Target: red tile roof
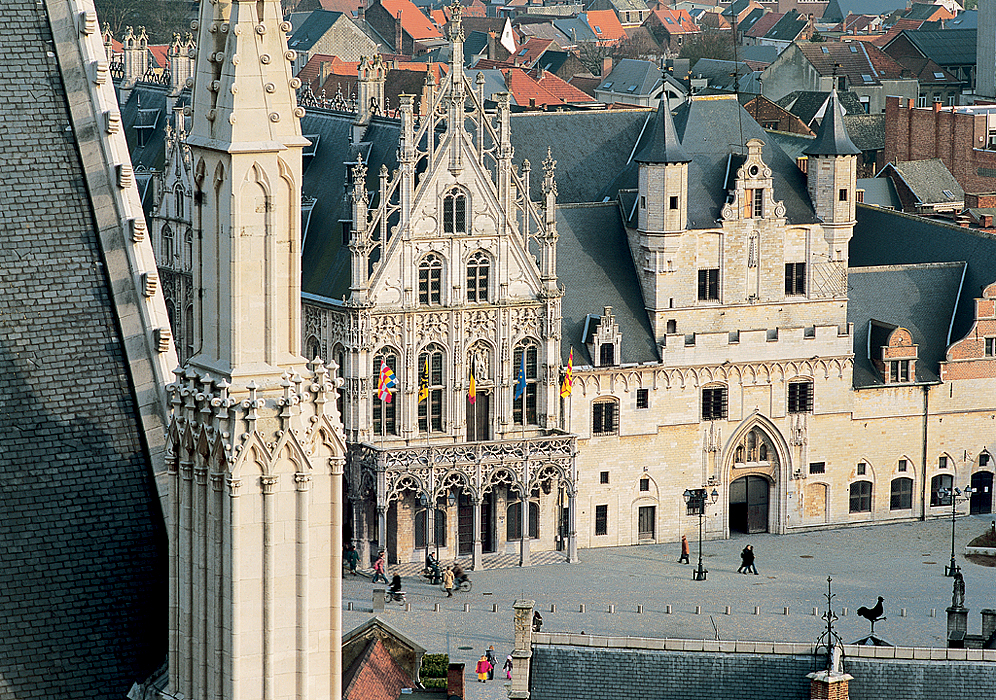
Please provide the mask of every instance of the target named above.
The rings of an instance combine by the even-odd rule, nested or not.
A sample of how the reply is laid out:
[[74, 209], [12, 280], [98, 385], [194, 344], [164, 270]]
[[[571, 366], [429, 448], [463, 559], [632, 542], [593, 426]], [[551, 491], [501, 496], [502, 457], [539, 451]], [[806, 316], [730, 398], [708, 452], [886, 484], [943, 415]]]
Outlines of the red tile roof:
[[614, 44], [626, 37], [626, 33], [621, 24], [614, 10], [591, 10], [586, 13], [587, 22], [589, 26], [598, 38], [600, 43], [609, 44]]
[[514, 56], [510, 58], [514, 65], [524, 66], [528, 68], [532, 67], [536, 61], [540, 59], [543, 53], [556, 44], [552, 39], [534, 38], [529, 39], [517, 47]]
[[[516, 105], [527, 107], [541, 107], [549, 105], [564, 105], [564, 100], [540, 85], [523, 70], [518, 68], [507, 68], [502, 70], [506, 85], [514, 100]], [[586, 96], [586, 101], [590, 101]]]
[[883, 35], [874, 41], [875, 45], [880, 46], [885, 46], [903, 30], [907, 30], [914, 31], [919, 29], [924, 22], [917, 20], [900, 19]]
[[362, 0], [319, 0], [320, 7], [324, 10], [341, 12], [349, 16], [356, 17]]
[[543, 71], [541, 76], [537, 78], [539, 71], [535, 69], [528, 73], [529, 77], [533, 78], [543, 88], [560, 99], [565, 103], [571, 104], [584, 103], [596, 102], [590, 95], [567, 82], [550, 71]]
[[764, 37], [767, 32], [783, 17], [785, 13], [769, 12], [760, 17], [746, 33], [745, 36], [756, 38]]
[[419, 9], [409, 0], [380, 0], [380, 4], [389, 12], [391, 16], [397, 19], [400, 13], [402, 25], [405, 32], [414, 39], [433, 39], [442, 38], [442, 34]]
[[697, 33], [701, 31], [699, 27], [694, 21], [686, 10], [677, 10], [661, 7], [655, 9], [644, 23], [645, 24], [653, 18], [653, 22], [664, 27], [672, 34], [678, 34]]
[[390, 654], [381, 640], [377, 638], [370, 641], [362, 654], [358, 656], [344, 675], [342, 697], [346, 700], [397, 700], [401, 695], [402, 688], [414, 688], [415, 684], [406, 672]]
[[168, 45], [149, 45], [148, 49], [151, 54], [156, 67], [163, 68], [168, 67]]

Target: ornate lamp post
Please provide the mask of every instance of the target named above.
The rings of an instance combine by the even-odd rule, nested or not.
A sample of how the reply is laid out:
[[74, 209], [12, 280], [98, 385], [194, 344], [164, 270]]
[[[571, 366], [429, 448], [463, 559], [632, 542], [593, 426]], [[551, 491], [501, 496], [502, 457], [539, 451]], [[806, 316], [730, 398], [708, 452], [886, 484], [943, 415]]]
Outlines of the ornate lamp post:
[[710, 494], [705, 488], [685, 489], [683, 496], [686, 506], [686, 514], [699, 516], [699, 549], [698, 566], [693, 572], [693, 581], [705, 581], [708, 573], [703, 566], [702, 542], [703, 538], [702, 531], [706, 504], [708, 500], [715, 505], [719, 496], [718, 491], [714, 488]]
[[974, 489], [969, 486], [962, 491], [957, 488], [950, 489], [946, 488], [939, 488], [938, 495], [943, 499], [950, 498], [952, 510], [951, 511], [951, 553], [950, 564], [945, 567], [945, 576], [953, 577], [960, 571], [960, 567], [956, 564], [955, 547], [955, 539], [956, 509], [957, 503], [969, 500]]

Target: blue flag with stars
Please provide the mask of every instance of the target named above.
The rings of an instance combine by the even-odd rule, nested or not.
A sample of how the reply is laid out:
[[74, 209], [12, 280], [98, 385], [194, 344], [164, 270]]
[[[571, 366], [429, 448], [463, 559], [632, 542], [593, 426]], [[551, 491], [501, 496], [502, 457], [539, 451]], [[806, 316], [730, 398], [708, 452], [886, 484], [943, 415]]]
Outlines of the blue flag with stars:
[[521, 358], [517, 381], [515, 387], [513, 400], [518, 400], [523, 394], [526, 388], [525, 365], [525, 352], [523, 351], [521, 355]]

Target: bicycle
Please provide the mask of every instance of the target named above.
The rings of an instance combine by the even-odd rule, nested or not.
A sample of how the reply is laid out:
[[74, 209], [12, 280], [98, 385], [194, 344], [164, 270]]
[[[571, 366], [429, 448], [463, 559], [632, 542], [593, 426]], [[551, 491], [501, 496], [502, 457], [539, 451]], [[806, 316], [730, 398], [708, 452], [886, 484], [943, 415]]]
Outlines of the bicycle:
[[[460, 581], [455, 581], [453, 590], [456, 591], [468, 592], [469, 593], [472, 589], [473, 584], [469, 577], [464, 576]], [[445, 591], [446, 590], [445, 586], [441, 584], [440, 586], [441, 590]]]

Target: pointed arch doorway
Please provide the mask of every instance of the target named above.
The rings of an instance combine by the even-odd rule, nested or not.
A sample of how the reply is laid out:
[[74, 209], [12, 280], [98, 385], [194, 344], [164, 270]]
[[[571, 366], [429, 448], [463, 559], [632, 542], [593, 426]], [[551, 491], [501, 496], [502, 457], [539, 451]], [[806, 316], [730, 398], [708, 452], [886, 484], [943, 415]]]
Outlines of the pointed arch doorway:
[[766, 477], [755, 475], [748, 475], [735, 480], [730, 484], [729, 521], [730, 532], [749, 534], [769, 532], [769, 524], [770, 482]]

